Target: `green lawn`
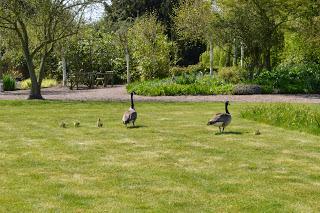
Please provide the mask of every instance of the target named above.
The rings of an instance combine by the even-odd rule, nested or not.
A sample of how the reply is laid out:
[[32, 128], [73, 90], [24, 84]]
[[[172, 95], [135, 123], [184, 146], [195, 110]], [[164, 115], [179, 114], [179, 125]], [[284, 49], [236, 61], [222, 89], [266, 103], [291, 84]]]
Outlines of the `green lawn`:
[[[129, 103], [87, 102], [40, 102], [18, 101], [0, 101], [0, 212], [138, 212], [142, 211], [153, 212], [311, 212], [320, 212], [320, 137], [296, 131], [291, 131], [242, 119], [239, 115], [239, 110], [251, 104], [232, 103], [229, 109], [234, 119], [224, 135], [216, 134], [218, 129], [205, 125], [213, 113], [223, 111], [224, 107], [223, 103], [135, 103], [138, 113], [137, 128], [125, 128], [121, 122], [122, 113], [129, 107]], [[95, 126], [98, 116], [104, 121], [104, 127], [99, 129]], [[81, 123], [81, 128], [75, 128], [70, 124], [78, 119]], [[70, 125], [65, 129], [59, 127], [61, 120]], [[261, 135], [254, 135], [256, 129], [260, 129]]]

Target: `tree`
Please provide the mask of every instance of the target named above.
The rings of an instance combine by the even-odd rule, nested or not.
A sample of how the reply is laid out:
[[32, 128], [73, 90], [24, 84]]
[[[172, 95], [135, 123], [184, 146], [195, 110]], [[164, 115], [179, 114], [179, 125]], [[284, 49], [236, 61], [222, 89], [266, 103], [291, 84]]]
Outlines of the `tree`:
[[119, 44], [119, 45], [123, 51], [125, 56], [126, 64], [127, 79], [127, 83], [128, 85], [131, 81], [130, 64], [130, 47], [129, 43], [128, 32], [130, 28], [132, 25], [132, 21], [133, 20], [129, 19], [124, 21], [119, 21], [113, 24], [113, 27], [115, 27], [115, 32], [117, 40]]
[[287, 29], [285, 35], [285, 46], [284, 51], [282, 55], [284, 63], [316, 63], [320, 64], [320, 1], [306, 1], [300, 9], [299, 12], [295, 13], [296, 20], [289, 24], [288, 23]]
[[161, 21], [165, 26], [167, 33], [170, 34], [171, 30], [172, 21], [171, 16], [173, 12], [173, 8], [178, 4], [178, 0], [147, 0], [149, 1], [141, 0], [111, 0], [111, 4], [105, 4], [106, 18], [107, 20], [114, 23], [120, 21], [125, 21], [129, 19], [135, 19], [149, 13], [154, 13], [159, 21]]
[[303, 4], [303, 1], [299, 0], [219, 0], [219, 6], [222, 11], [221, 15], [226, 23], [226, 27], [232, 30], [236, 40], [238, 40], [246, 47], [248, 54], [246, 54], [250, 60], [250, 68], [259, 68], [263, 67], [271, 70], [272, 66], [272, 62], [271, 58], [272, 50], [280, 49], [284, 41], [283, 30], [284, 25], [295, 19], [295, 15]]
[[157, 20], [156, 16], [153, 14], [148, 14], [136, 20], [133, 26], [129, 30], [129, 41], [131, 52], [133, 59], [138, 64], [137, 69], [138, 73], [136, 74], [143, 80], [156, 78], [167, 77], [169, 73], [170, 59], [170, 55], [173, 44], [169, 41], [167, 37], [164, 33], [164, 28]]
[[216, 13], [214, 6], [211, 1], [203, 0], [182, 0], [179, 7], [175, 10], [174, 24], [178, 34], [181, 38], [186, 39], [190, 39], [194, 41], [208, 41], [210, 48], [210, 75], [213, 75], [213, 44], [215, 28], [215, 22], [216, 18], [215, 11]]
[[[41, 90], [41, 84], [45, 74], [45, 67], [47, 59], [53, 50], [57, 42], [72, 35], [76, 34], [79, 27], [82, 22], [82, 14], [85, 8], [94, 1], [90, 0], [16, 0], [2, 0], [0, 3], [0, 28], [15, 32], [17, 38], [24, 55], [30, 76], [32, 84], [30, 92], [29, 99], [42, 99]], [[39, 57], [40, 62], [36, 70], [36, 61]]]

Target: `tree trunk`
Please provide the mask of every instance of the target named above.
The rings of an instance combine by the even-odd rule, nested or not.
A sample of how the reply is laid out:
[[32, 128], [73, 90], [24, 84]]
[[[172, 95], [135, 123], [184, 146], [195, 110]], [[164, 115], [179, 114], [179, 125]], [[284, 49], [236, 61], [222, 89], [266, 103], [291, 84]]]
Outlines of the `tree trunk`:
[[46, 54], [44, 54], [41, 58], [40, 68], [39, 72], [38, 83], [40, 86], [41, 88], [42, 81], [45, 75], [45, 68], [46, 58]]
[[234, 39], [234, 53], [233, 62], [233, 66], [237, 66], [238, 64], [238, 60], [237, 62], [238, 57], [238, 53], [237, 48], [236, 39]]
[[213, 66], [214, 56], [213, 41], [212, 37], [211, 37], [209, 42], [210, 48], [210, 76], [213, 76]]
[[25, 54], [26, 61], [31, 81], [31, 86], [30, 93], [28, 99], [43, 99], [42, 95], [41, 94], [41, 88], [38, 82], [36, 77], [34, 68], [32, 60], [33, 59], [29, 56], [28, 56]]
[[130, 84], [131, 82], [130, 66], [130, 57], [128, 47], [126, 46], [125, 52], [126, 56], [125, 54], [126, 61], [127, 75], [127, 84]]
[[30, 92], [28, 99], [30, 100], [34, 99], [38, 99], [42, 100], [44, 99], [41, 94], [41, 89], [38, 83], [34, 82], [32, 82], [32, 84]]
[[242, 68], [244, 65], [244, 46], [242, 41], [241, 43], [241, 57], [240, 64]]
[[230, 45], [228, 45], [228, 47], [226, 59], [225, 65], [226, 67], [230, 67], [231, 65], [231, 58], [232, 46]]
[[28, 99], [43, 99], [42, 95], [41, 94], [41, 85], [40, 87], [35, 73], [33, 61], [33, 57], [30, 52], [29, 47], [29, 40], [28, 36], [27, 31], [23, 22], [20, 21], [19, 23], [22, 29], [22, 33], [18, 28], [18, 25], [16, 25], [16, 31], [20, 39], [22, 46], [23, 52], [26, 62], [31, 81], [31, 86], [30, 93]]
[[63, 82], [63, 87], [66, 87], [67, 85], [67, 65], [66, 61], [64, 47], [62, 50], [62, 68], [63, 76], [63, 80], [62, 84]]
[[268, 48], [266, 49], [265, 60], [265, 68], [270, 71], [271, 69], [271, 52], [270, 48]]

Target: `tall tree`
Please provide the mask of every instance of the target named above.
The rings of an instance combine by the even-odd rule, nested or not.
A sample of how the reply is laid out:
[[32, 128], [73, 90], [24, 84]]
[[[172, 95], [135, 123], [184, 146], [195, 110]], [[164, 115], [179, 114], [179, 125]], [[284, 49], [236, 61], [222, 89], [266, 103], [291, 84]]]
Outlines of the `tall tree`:
[[170, 54], [173, 47], [173, 43], [169, 41], [167, 37], [164, 33], [164, 28], [158, 20], [154, 14], [147, 14], [137, 19], [132, 27], [130, 28], [128, 36], [132, 54], [132, 58], [136, 61], [137, 65], [137, 75], [143, 80], [167, 77], [169, 73], [170, 61]]
[[[47, 58], [53, 50], [56, 43], [62, 39], [66, 38], [76, 33], [82, 21], [82, 15], [86, 7], [94, 1], [90, 0], [17, 0], [2, 0], [0, 3], [0, 28], [14, 32], [23, 51], [32, 83], [30, 92], [29, 99], [42, 99], [41, 90], [41, 84], [45, 74], [45, 67]], [[36, 70], [36, 59], [39, 58], [40, 62], [38, 70]]]
[[105, 5], [106, 17], [108, 21], [114, 22], [123, 21], [128, 19], [134, 19], [138, 17], [145, 15], [143, 14], [153, 13], [158, 17], [156, 18], [165, 25], [166, 30], [170, 35], [172, 22], [171, 18], [174, 7], [178, 4], [178, 0], [147, 0], [149, 1], [141, 0], [111, 0], [111, 3]]
[[215, 37], [215, 24], [217, 11], [211, 1], [207, 0], [182, 0], [179, 7], [176, 10], [174, 21], [175, 27], [179, 36], [184, 39], [190, 39], [196, 41], [207, 41], [209, 45], [210, 49], [210, 75], [213, 75], [213, 44]]
[[298, 0], [219, 0], [219, 6], [222, 11], [222, 15], [229, 28], [232, 29], [234, 35], [246, 48], [251, 61], [250, 65], [252, 68], [259, 67], [264, 67], [270, 70], [272, 68], [271, 51], [282, 45], [283, 41], [283, 26], [294, 19], [294, 15], [302, 5], [304, 1]]

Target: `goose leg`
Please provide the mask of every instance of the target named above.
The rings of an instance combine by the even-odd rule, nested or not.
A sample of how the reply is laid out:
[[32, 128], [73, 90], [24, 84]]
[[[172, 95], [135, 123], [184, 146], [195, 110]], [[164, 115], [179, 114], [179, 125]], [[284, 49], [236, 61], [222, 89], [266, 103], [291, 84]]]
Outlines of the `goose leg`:
[[221, 127], [219, 127], [219, 131], [221, 134]]
[[135, 122], [133, 120], [132, 124], [133, 122], [133, 126], [135, 126]]
[[222, 132], [224, 132], [224, 128], [225, 130], [224, 126]]

